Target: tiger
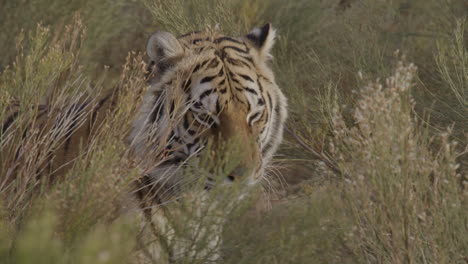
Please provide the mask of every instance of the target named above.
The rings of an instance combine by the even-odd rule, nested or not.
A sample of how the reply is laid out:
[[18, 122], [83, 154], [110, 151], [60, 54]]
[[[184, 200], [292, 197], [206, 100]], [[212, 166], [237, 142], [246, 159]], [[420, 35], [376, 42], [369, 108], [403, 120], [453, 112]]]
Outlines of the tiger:
[[[167, 158], [154, 170], [144, 175], [142, 186], [146, 186], [146, 196], [150, 196], [160, 204], [165, 202], [168, 198], [158, 194], [174, 187], [183, 175], [179, 170], [189, 158], [199, 155], [204, 152], [219, 152], [220, 144], [231, 140], [243, 145], [238, 164], [224, 175], [224, 179], [216, 181], [208, 176], [204, 188], [208, 190], [214, 185], [219, 184], [227, 185], [237, 182], [243, 182], [248, 186], [257, 184], [265, 174], [265, 169], [283, 139], [283, 129], [287, 116], [287, 99], [276, 83], [273, 72], [269, 64], [272, 58], [271, 52], [276, 36], [276, 31], [269, 23], [261, 27], [255, 28], [243, 37], [229, 37], [212, 30], [196, 31], [177, 37], [167, 31], [158, 31], [151, 36], [147, 44], [147, 54], [149, 58], [148, 79], [150, 86], [144, 97], [139, 113], [133, 124], [133, 129], [129, 138], [131, 148], [137, 153], [152, 153], [152, 142], [166, 141]], [[213, 240], [214, 245], [220, 242], [216, 234]], [[170, 132], [162, 128], [171, 127]], [[153, 141], [147, 139], [150, 134]], [[151, 211], [151, 205], [145, 206]], [[173, 121], [177, 115], [177, 122]]]
[[[284, 95], [276, 84], [272, 70], [268, 66], [275, 37], [275, 31], [269, 23], [260, 28], [256, 28], [244, 37], [238, 38], [228, 37], [215, 32], [203, 31], [189, 33], [177, 38], [168, 32], [162, 31], [154, 33], [148, 41], [147, 52], [150, 59], [149, 81], [151, 85], [145, 96], [138, 117], [135, 121], [129, 140], [136, 153], [148, 153], [146, 137], [152, 128], [168, 127], [176, 115], [181, 116], [168, 136], [170, 141], [166, 146], [171, 157], [149, 175], [152, 181], [158, 181], [158, 175], [165, 175], [187, 159], [202, 150], [210, 138], [214, 138], [214, 143], [210, 148], [215, 151], [219, 148], [218, 144], [235, 138], [243, 143], [243, 156], [237, 167], [227, 174], [225, 181], [229, 183], [244, 176], [251, 185], [261, 179], [266, 164], [268, 164], [283, 138], [283, 128], [287, 115], [287, 103]], [[155, 135], [157, 143], [159, 138], [168, 135]]]
[[[277, 84], [270, 65], [272, 58], [271, 52], [276, 38], [276, 30], [269, 24], [255, 28], [244, 36], [230, 37], [211, 29], [187, 33], [178, 37], [166, 31], [156, 31], [148, 40], [146, 50], [149, 59], [146, 77], [148, 86], [127, 138], [128, 149], [137, 157], [155, 165], [144, 171], [135, 186], [134, 198], [141, 209], [142, 221], [147, 221], [143, 232], [152, 233], [144, 238], [150, 240], [157, 236], [157, 229], [170, 229], [164, 216], [164, 205], [180, 194], [174, 191], [185, 176], [183, 170], [189, 160], [207, 153], [223, 156], [223, 144], [231, 141], [241, 147], [234, 167], [228, 169], [222, 179], [216, 178], [211, 168], [207, 168], [209, 173], [201, 193], [206, 193], [218, 185], [224, 186], [241, 182], [247, 186], [255, 186], [265, 178], [265, 170], [283, 139], [283, 130], [288, 114], [287, 99]], [[99, 123], [105, 119], [105, 113], [117, 106], [118, 96], [112, 93], [91, 102], [84, 102], [70, 108], [64, 115], [70, 117], [71, 122], [66, 123], [47, 119], [48, 105], [38, 106], [39, 115], [45, 119], [43, 126], [54, 128], [63, 127], [64, 139], [53, 153], [48, 154], [51, 158], [45, 165], [41, 173], [58, 175], [66, 173], [83, 150], [83, 142], [88, 142], [100, 127]], [[176, 245], [172, 252], [164, 253], [159, 245], [151, 253], [153, 261], [162, 262], [176, 261], [180, 252], [188, 250], [184, 245]], [[215, 226], [213, 230], [201, 231], [214, 233], [211, 248], [219, 248], [221, 227]], [[15, 113], [2, 123], [3, 134], [14, 124]], [[88, 109], [86, 117], [77, 117], [84, 109]], [[216, 253], [213, 260], [219, 260], [220, 254]]]

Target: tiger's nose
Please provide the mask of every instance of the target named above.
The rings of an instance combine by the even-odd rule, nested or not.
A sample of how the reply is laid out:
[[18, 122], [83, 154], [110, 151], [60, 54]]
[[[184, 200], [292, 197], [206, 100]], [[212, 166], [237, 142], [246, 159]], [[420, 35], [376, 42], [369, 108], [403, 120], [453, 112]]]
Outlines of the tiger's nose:
[[238, 166], [227, 176], [227, 180], [226, 178], [225, 182], [233, 182], [237, 179], [235, 178], [239, 178], [243, 176], [247, 173], [248, 169], [246, 167], [242, 166]]
[[[249, 170], [245, 167], [243, 166], [239, 166], [232, 170], [224, 180], [225, 185], [226, 184], [230, 184], [234, 182], [235, 180], [240, 178], [245, 175], [248, 171]], [[215, 185], [215, 181], [213, 178], [209, 177], [208, 177], [207, 181], [206, 181], [204, 189], [208, 191], [210, 191]]]

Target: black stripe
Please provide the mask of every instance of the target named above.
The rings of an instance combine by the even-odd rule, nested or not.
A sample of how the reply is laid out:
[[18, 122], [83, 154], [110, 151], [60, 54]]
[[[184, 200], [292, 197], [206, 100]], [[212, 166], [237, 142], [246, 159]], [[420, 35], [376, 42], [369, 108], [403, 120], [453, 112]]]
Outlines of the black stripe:
[[173, 100], [171, 103], [170, 109], [170, 113], [173, 113], [175, 109], [175, 104]]
[[178, 37], [178, 39], [183, 38], [189, 36], [193, 34], [197, 34], [202, 32], [200, 31], [192, 31], [194, 32], [190, 32], [182, 35]]
[[224, 75], [224, 68], [220, 68], [222, 69], [219, 71], [217, 76], [221, 77], [222, 76]]
[[242, 74], [239, 74], [239, 76], [248, 81], [253, 82], [255, 81], [250, 77], [250, 76]]
[[225, 51], [227, 49], [232, 49], [236, 51], [241, 53], [248, 54], [248, 51], [244, 50], [234, 46], [226, 46], [221, 50]]
[[206, 65], [210, 60], [207, 60], [203, 61], [200, 65], [200, 67], [202, 67]]
[[243, 44], [245, 45], [244, 43], [236, 39], [229, 37], [221, 37], [219, 38], [214, 40], [213, 42], [217, 44], [223, 41], [231, 41], [239, 44]]
[[201, 107], [201, 103], [197, 101], [193, 103], [193, 107], [197, 109], [200, 109]]
[[200, 114], [199, 117], [200, 119], [214, 127], [217, 127], [217, 125], [214, 119], [212, 118], [207, 114]]
[[198, 53], [200, 53], [205, 50], [206, 47], [203, 46], [194, 50]]
[[202, 66], [199, 64], [197, 64], [194, 69], [193, 68], [192, 74], [197, 72], [200, 68]]
[[[193, 142], [194, 143], [187, 143], [187, 147], [189, 151], [190, 154], [196, 152], [199, 148], [200, 150], [199, 140], [200, 140], [199, 138], [195, 138]], [[195, 146], [198, 148], [193, 151], [191, 149]]]
[[[150, 123], [154, 123], [160, 119], [162, 115], [163, 111], [163, 103], [159, 103], [158, 105], [154, 107], [154, 111], [151, 114], [149, 119]], [[155, 102], [159, 101], [158, 100], [157, 98]]]
[[241, 58], [245, 59], [251, 63], [252, 64], [254, 64], [253, 59], [250, 57], [241, 56]]
[[189, 91], [188, 90], [191, 84], [191, 79], [189, 78], [184, 85], [184, 86], [183, 90], [185, 91]]
[[271, 141], [267, 143], [267, 144], [262, 151], [262, 155], [265, 155], [272, 147]]
[[219, 61], [216, 59], [215, 59], [206, 67], [211, 68], [215, 68], [219, 65]]
[[217, 77], [217, 75], [213, 75], [215, 76], [208, 76], [203, 78], [200, 82], [201, 83], [209, 82], [213, 80], [213, 79]]
[[248, 64], [249, 63], [242, 61], [244, 60], [229, 58], [227, 58], [227, 62], [235, 66], [240, 66], [238, 67], [242, 66], [246, 67], [250, 69], [252, 68], [252, 65]]
[[267, 93], [268, 101], [271, 109], [273, 107], [272, 100], [270, 94]]
[[200, 95], [199, 100], [203, 100], [203, 98], [215, 92], [215, 91], [214, 89], [210, 89], [204, 92]]
[[249, 117], [248, 121], [249, 125], [252, 125], [252, 121], [261, 114], [259, 113], [261, 112], [256, 112], [255, 114]]
[[265, 101], [261, 98], [259, 98], [257, 102], [258, 105], [263, 106], [265, 103]]
[[239, 80], [238, 80], [234, 77], [232, 77], [231, 80], [235, 83], [240, 84]]
[[257, 93], [254, 89], [247, 87], [245, 87], [245, 90], [253, 94], [258, 95]]
[[193, 152], [190, 151], [191, 147], [192, 147], [197, 144], [190, 143], [185, 144], [187, 145], [187, 148], [189, 152], [188, 154], [192, 154]]
[[168, 136], [169, 141], [170, 140], [174, 139], [175, 135], [174, 130], [171, 130]]
[[259, 77], [257, 77], [257, 81], [259, 88], [260, 92], [263, 93], [263, 86], [262, 85]]
[[219, 100], [217, 100], [216, 103], [216, 114], [220, 113], [221, 111], [221, 106], [220, 108]]
[[261, 78], [267, 82], [271, 84], [273, 84], [273, 82], [264, 76], [260, 74], [258, 74], [259, 78]]
[[186, 131], [187, 130], [189, 129], [189, 125], [188, 120], [186, 115], [184, 115], [183, 120], [183, 127]]

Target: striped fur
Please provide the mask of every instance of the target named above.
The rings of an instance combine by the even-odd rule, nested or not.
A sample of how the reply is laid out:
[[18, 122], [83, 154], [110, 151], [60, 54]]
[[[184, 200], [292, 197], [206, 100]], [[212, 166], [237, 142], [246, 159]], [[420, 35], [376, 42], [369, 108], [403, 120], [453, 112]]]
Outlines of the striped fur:
[[[211, 140], [215, 142], [208, 151], [218, 152], [220, 143], [235, 139], [241, 142], [244, 150], [239, 165], [230, 172], [224, 182], [231, 182], [237, 179], [244, 179], [249, 185], [258, 182], [262, 177], [266, 166], [277, 149], [283, 137], [283, 127], [287, 114], [286, 98], [276, 84], [272, 71], [267, 64], [271, 58], [270, 51], [274, 42], [275, 30], [268, 24], [261, 28], [256, 28], [244, 37], [228, 37], [212, 31], [192, 32], [176, 38], [172, 34], [161, 31], [154, 34], [148, 42], [147, 52], [150, 58], [149, 79], [151, 86], [147, 93], [130, 137], [132, 147], [138, 153], [152, 153], [151, 149], [158, 148], [150, 142], [167, 141], [167, 158], [163, 164], [147, 175], [147, 182], [164, 182], [170, 185], [180, 181], [177, 175], [177, 169], [187, 158], [198, 155], [201, 151], [205, 151], [206, 144]], [[152, 140], [148, 140], [148, 135], [153, 136]], [[172, 131], [167, 135], [167, 127]]]

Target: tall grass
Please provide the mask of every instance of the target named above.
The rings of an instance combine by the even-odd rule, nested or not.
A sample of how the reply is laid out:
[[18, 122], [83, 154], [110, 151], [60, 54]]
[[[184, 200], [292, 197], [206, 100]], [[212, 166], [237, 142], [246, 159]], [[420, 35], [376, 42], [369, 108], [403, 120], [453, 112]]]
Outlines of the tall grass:
[[[1, 86], [5, 94], [2, 98], [1, 119], [9, 124], [3, 123], [0, 136], [1, 148], [0, 192], [2, 199], [2, 230], [3, 260], [13, 263], [29, 263], [34, 259], [47, 263], [75, 259], [80, 263], [98, 260], [106, 263], [127, 262], [135, 243], [136, 227], [132, 221], [122, 219], [109, 226], [110, 222], [135, 206], [127, 198], [137, 174], [127, 154], [128, 149], [123, 140], [128, 132], [144, 86], [142, 57], [136, 54], [130, 54], [115, 94], [125, 102], [107, 115], [103, 113], [96, 118], [102, 121], [96, 125], [100, 127], [92, 137], [82, 141], [82, 151], [74, 163], [66, 164], [55, 171], [49, 171], [47, 167], [55, 152], [74, 133], [72, 129], [89, 121], [89, 116], [97, 104], [103, 87], [102, 78], [93, 80], [78, 63], [81, 39], [84, 29], [79, 19], [57, 40], [53, 39], [49, 29], [39, 25], [29, 41], [32, 45], [27, 53], [21, 50], [13, 67], [2, 72]], [[37, 237], [46, 240], [55, 240], [50, 246], [39, 247]], [[59, 179], [53, 179], [54, 175], [59, 174], [58, 170], [69, 171]], [[109, 237], [101, 235], [108, 232], [113, 233]]]
[[[9, 129], [0, 133], [0, 262], [13, 263], [157, 263], [161, 261], [145, 255], [158, 245], [167, 258], [178, 253], [177, 263], [204, 263], [220, 257], [219, 263], [465, 263], [468, 251], [466, 186], [467, 154], [467, 127], [466, 83], [468, 79], [466, 51], [466, 9], [463, 1], [416, 0], [412, 1], [349, 1], [350, 6], [339, 6], [339, 1], [278, 1], [209, 0], [183, 1], [97, 1], [76, 0], [66, 3], [62, 1], [8, 1], [3, 4], [0, 46], [0, 120], [7, 120], [15, 111], [18, 115]], [[237, 37], [266, 22], [271, 22], [279, 31], [272, 62], [277, 80], [290, 102], [287, 138], [269, 173], [278, 180], [271, 182], [274, 196], [264, 195], [257, 189], [235, 206], [230, 202], [240, 195], [242, 186], [215, 189], [199, 197], [193, 191], [203, 180], [192, 175], [206, 175], [205, 167], [223, 168], [236, 160], [220, 160], [208, 154], [190, 161], [178, 201], [163, 206], [171, 228], [159, 228], [155, 234], [142, 215], [134, 198], [134, 184], [145, 171], [155, 167], [153, 156], [135, 157], [129, 150], [126, 140], [146, 86], [143, 76], [144, 56], [140, 54], [149, 32], [161, 29], [179, 34], [210, 27]], [[72, 122], [84, 123], [103, 92], [114, 89], [117, 105], [100, 119], [96, 132], [83, 147], [76, 161], [67, 166], [67, 172], [59, 181], [48, 181], [43, 169], [52, 151], [63, 143], [69, 133], [70, 113], [78, 118]], [[50, 108], [45, 128], [36, 125], [43, 104]], [[394, 57], [396, 49], [406, 55], [405, 61]], [[90, 106], [77, 110], [76, 105], [85, 100]], [[226, 173], [219, 169], [220, 178]]]
[[365, 262], [398, 263], [406, 262], [449, 263], [463, 263], [465, 256], [463, 251], [468, 245], [468, 240], [461, 233], [467, 230], [465, 225], [468, 216], [464, 211], [465, 207], [462, 175], [457, 172], [459, 165], [456, 160], [458, 155], [455, 149], [456, 144], [448, 139], [449, 132], [440, 135], [441, 147], [437, 150], [431, 149], [430, 144], [432, 140], [425, 129], [418, 124], [413, 115], [414, 102], [409, 92], [413, 83], [416, 69], [413, 65], [400, 62], [393, 75], [385, 81], [385, 85], [372, 83], [362, 89], [353, 116], [355, 126], [348, 127], [338, 112], [333, 121], [335, 137], [332, 155], [337, 158], [338, 166], [345, 176], [342, 195], [345, 207], [354, 223], [353, 228], [348, 235], [354, 252]]

